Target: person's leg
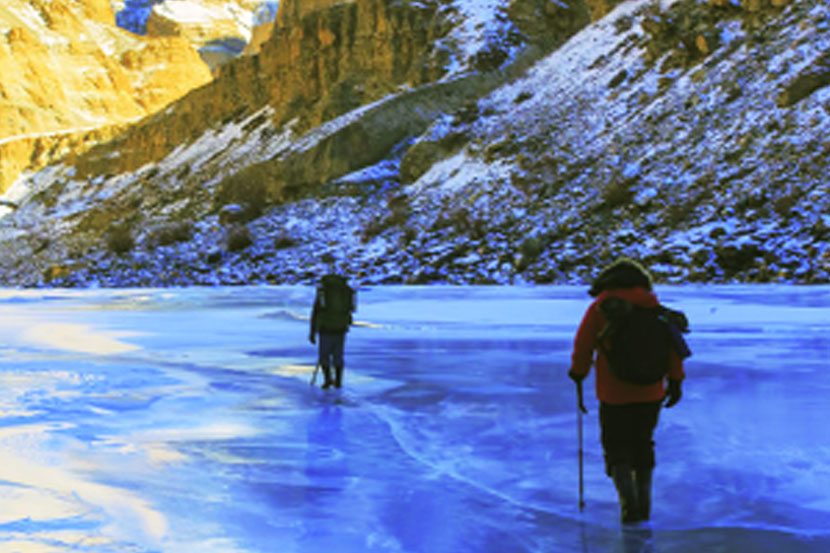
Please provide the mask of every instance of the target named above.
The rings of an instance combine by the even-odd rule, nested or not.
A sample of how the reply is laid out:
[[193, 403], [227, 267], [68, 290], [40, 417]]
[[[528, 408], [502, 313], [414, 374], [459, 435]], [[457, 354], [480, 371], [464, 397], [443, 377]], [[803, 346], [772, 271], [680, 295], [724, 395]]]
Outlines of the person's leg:
[[633, 523], [640, 520], [640, 516], [641, 508], [633, 470], [631, 466], [626, 464], [617, 464], [612, 467], [612, 476], [618, 495], [620, 508], [621, 522], [625, 524]]
[[334, 383], [337, 388], [342, 388], [342, 383], [344, 368], [344, 356], [345, 332], [332, 336], [333, 339], [332, 354], [333, 365], [335, 369], [335, 381]]
[[634, 457], [632, 447], [632, 415], [633, 409], [631, 405], [611, 405], [601, 402], [600, 408], [601, 440], [605, 457], [606, 473], [612, 478], [619, 497], [622, 523], [629, 523], [638, 520], [640, 510], [634, 476]]
[[638, 516], [640, 520], [649, 520], [651, 508], [651, 494], [653, 469], [655, 465], [655, 457], [653, 435], [658, 421], [661, 402], [636, 404], [634, 433], [633, 438], [634, 449], [633, 464], [635, 475], [635, 482], [639, 504], [639, 511]]
[[652, 479], [653, 469], [639, 467], [634, 470], [634, 477], [636, 490], [638, 501], [638, 507], [639, 511], [637, 515], [638, 520], [645, 521], [650, 520]]
[[322, 386], [325, 389], [331, 387], [333, 383], [331, 367], [332, 348], [334, 344], [333, 335], [326, 333], [320, 332], [318, 336], [319, 345], [318, 356], [318, 362], [322, 370], [324, 377], [324, 382]]

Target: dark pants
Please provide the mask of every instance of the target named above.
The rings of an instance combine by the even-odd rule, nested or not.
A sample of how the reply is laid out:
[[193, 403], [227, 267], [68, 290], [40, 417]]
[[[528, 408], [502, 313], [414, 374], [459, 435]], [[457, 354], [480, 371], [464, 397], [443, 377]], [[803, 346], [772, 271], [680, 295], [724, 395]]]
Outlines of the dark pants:
[[327, 385], [332, 383], [332, 377], [331, 368], [334, 367], [336, 373], [334, 382], [339, 387], [342, 383], [342, 376], [344, 365], [344, 353], [345, 333], [330, 333], [322, 331], [318, 333], [319, 338], [318, 355], [318, 363], [322, 368]]
[[601, 432], [601, 440], [605, 457], [606, 473], [612, 477], [612, 466], [625, 465], [635, 470], [652, 469], [655, 465], [653, 433], [656, 427], [662, 401], [655, 402], [614, 405], [601, 402], [599, 413]]

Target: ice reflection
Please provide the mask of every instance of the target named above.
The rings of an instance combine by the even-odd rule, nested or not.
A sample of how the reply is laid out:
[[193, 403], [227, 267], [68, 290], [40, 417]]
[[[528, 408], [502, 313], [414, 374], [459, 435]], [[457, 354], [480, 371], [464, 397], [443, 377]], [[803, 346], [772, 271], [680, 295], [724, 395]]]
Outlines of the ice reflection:
[[653, 528], [624, 534], [619, 527], [613, 487], [603, 474], [593, 403], [585, 423], [587, 510], [577, 510], [576, 421], [572, 383], [564, 376], [573, 332], [588, 299], [583, 288], [382, 288], [360, 291], [358, 318], [365, 323], [349, 333], [345, 392], [336, 395], [309, 386], [315, 352], [306, 342], [311, 288], [258, 288], [119, 291], [0, 291], [0, 330], [5, 338], [0, 363], [0, 551], [114, 553], [404, 552], [409, 553], [603, 553], [728, 551], [822, 553], [829, 550], [830, 439], [827, 364], [830, 294], [826, 288], [768, 287], [671, 288], [660, 291], [665, 302], [688, 312], [693, 329], [686, 395], [677, 409], [664, 413], [659, 429]]
[[129, 352], [140, 349], [136, 346], [120, 340], [125, 337], [132, 336], [132, 333], [109, 332], [95, 329], [87, 325], [79, 324], [55, 323], [39, 323], [26, 328], [23, 334], [25, 340], [34, 344], [72, 352], [103, 355], [111, 355]]

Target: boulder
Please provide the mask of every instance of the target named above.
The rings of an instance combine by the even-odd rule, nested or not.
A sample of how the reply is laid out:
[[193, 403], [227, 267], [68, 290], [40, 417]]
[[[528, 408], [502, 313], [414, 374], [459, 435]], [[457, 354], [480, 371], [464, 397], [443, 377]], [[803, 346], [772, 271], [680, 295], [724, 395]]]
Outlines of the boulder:
[[777, 102], [780, 107], [788, 107], [793, 105], [806, 98], [818, 90], [825, 87], [830, 86], [830, 54], [824, 54], [802, 71], [785, 86], [784, 90], [779, 93]]

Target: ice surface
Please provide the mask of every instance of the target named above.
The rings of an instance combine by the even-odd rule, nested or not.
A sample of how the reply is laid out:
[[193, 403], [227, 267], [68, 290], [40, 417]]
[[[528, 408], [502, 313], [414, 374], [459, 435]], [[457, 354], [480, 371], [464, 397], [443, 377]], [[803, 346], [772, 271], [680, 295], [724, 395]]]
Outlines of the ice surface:
[[589, 300], [583, 287], [377, 288], [359, 290], [358, 323], [348, 337], [346, 387], [340, 394], [309, 387], [315, 350], [306, 342], [311, 287], [88, 291], [0, 291], [0, 388], [0, 550], [27, 552], [365, 552], [451, 553], [697, 551], [816, 553], [830, 551], [830, 460], [829, 287], [740, 287], [666, 287], [658, 290], [665, 304], [686, 311], [693, 329], [684, 398], [677, 407], [663, 412], [656, 436], [658, 455], [652, 533], [621, 533], [613, 487], [603, 473], [594, 400], [589, 401], [585, 429], [586, 511], [577, 511], [577, 424], [573, 386], [565, 375], [573, 332]]

